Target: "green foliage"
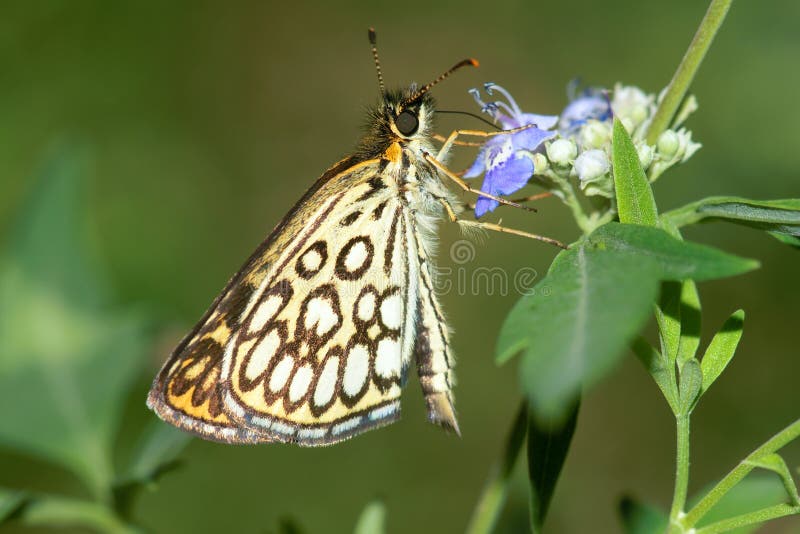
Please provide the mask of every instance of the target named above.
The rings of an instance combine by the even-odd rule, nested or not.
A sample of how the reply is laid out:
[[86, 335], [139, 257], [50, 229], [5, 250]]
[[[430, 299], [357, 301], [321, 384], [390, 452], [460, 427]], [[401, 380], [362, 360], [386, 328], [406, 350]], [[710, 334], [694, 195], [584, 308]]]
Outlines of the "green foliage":
[[701, 362], [703, 378], [702, 389], [704, 393], [719, 376], [729, 363], [733, 356], [743, 333], [744, 310], [737, 310], [723, 325], [719, 332], [715, 335], [705, 352]]
[[758, 261], [738, 257], [707, 246], [676, 239], [663, 230], [630, 224], [609, 223], [594, 231], [587, 239], [588, 246], [598, 249], [617, 252], [620, 256], [627, 255], [640, 262], [654, 263], [659, 270], [658, 276], [660, 280], [680, 281], [688, 279], [699, 281], [724, 278], [741, 274], [759, 267]]
[[618, 213], [620, 222], [648, 226], [656, 226], [658, 219], [657, 210], [653, 193], [644, 171], [640, 163], [638, 154], [630, 136], [620, 121], [615, 117], [613, 126], [612, 143], [612, 163], [614, 171], [614, 180]]
[[658, 271], [654, 263], [637, 261], [632, 255], [592, 249], [579, 245], [560, 254], [561, 258], [537, 285], [533, 294], [521, 298], [509, 314], [500, 332], [497, 348], [497, 360], [502, 363], [522, 351], [520, 375], [524, 390], [531, 400], [533, 409], [540, 417], [552, 419], [562, 418], [579, 393], [582, 386], [594, 383], [610, 371], [618, 360], [629, 339], [643, 326], [658, 288]]
[[542, 422], [533, 417], [529, 418], [527, 448], [528, 470], [530, 485], [530, 491], [531, 531], [536, 534], [540, 533], [556, 486], [557, 481], [563, 467], [577, 423], [579, 403], [576, 403], [567, 417], [566, 421], [560, 424], [554, 424], [550, 422]]
[[[49, 161], [30, 200], [13, 225], [0, 264], [0, 403], [2, 407], [1, 445], [64, 467], [78, 476], [94, 497], [94, 502], [59, 496], [4, 494], [3, 507], [7, 512], [13, 503], [22, 520], [30, 524], [86, 524], [104, 530], [123, 529], [124, 522], [117, 517], [121, 481], [114, 469], [114, 443], [121, 420], [123, 404], [134, 382], [140, 378], [152, 329], [141, 312], [113, 304], [112, 292], [93, 256], [86, 224], [85, 191], [86, 156], [65, 147]], [[124, 477], [128, 488], [151, 481], [180, 445], [173, 435], [169, 446], [163, 445], [165, 437], [153, 437], [142, 447]]]
[[638, 502], [629, 497], [625, 497], [620, 501], [619, 508], [619, 512], [625, 534], [650, 534], [664, 531], [669, 522], [669, 518], [664, 512], [653, 506]]
[[386, 515], [386, 508], [384, 503], [378, 499], [369, 503], [364, 509], [360, 515], [354, 530], [354, 534], [384, 534], [386, 531], [385, 521]]

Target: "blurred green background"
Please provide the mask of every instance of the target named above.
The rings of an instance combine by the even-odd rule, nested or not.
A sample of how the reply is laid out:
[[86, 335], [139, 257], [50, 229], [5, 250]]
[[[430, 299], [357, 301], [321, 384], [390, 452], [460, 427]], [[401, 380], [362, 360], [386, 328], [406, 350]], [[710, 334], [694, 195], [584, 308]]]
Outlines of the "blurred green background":
[[[661, 2], [527, 2], [519, 0], [427, 2], [127, 2], [2, 2], [0, 13], [0, 236], [31, 190], [46, 153], [57, 143], [78, 142], [92, 154], [88, 190], [93, 236], [122, 302], [152, 309], [161, 329], [157, 344], [143, 355], [152, 373], [141, 377], [126, 409], [120, 445], [154, 415], [143, 404], [151, 376], [232, 273], [322, 171], [355, 146], [365, 106], [377, 100], [375, 75], [366, 39], [366, 27], [375, 25], [387, 83], [425, 82], [464, 56], [479, 57], [481, 69], [462, 71], [434, 92], [442, 108], [477, 111], [466, 90], [487, 80], [501, 83], [531, 112], [557, 114], [564, 105], [566, 82], [579, 75], [590, 85], [634, 84], [656, 93], [667, 83], [707, 6], [696, 0]], [[185, 463], [139, 500], [135, 517], [157, 532], [267, 532], [289, 515], [312, 533], [349, 531], [366, 502], [379, 495], [386, 499], [390, 532], [462, 532], [519, 401], [515, 366], [497, 368], [492, 361], [495, 335], [515, 296], [450, 294], [444, 297], [459, 357], [457, 397], [463, 439], [451, 437], [426, 423], [419, 387], [412, 381], [406, 392], [402, 422], [334, 447], [311, 451], [287, 446], [232, 447], [193, 440], [183, 455]], [[693, 87], [701, 106], [688, 125], [704, 147], [687, 165], [668, 172], [655, 186], [662, 210], [711, 194], [733, 194], [753, 198], [800, 197], [800, 110], [796, 98], [800, 84], [800, 4], [795, 0], [736, 2]], [[800, 289], [796, 283], [800, 255], [759, 232], [717, 224], [689, 229], [687, 237], [762, 260], [762, 270], [740, 277], [701, 285], [707, 333], [714, 332], [735, 307], [748, 311], [744, 339], [730, 368], [694, 413], [692, 491], [722, 475], [749, 451], [800, 414], [798, 327]], [[667, 507], [672, 493], [674, 423], [660, 394], [634, 358], [627, 358], [620, 370], [586, 396], [575, 439], [548, 521], [549, 532], [617, 532], [616, 502], [624, 493]], [[71, 474], [14, 452], [0, 450], [0, 484], [40, 491], [82, 493]], [[557, 250], [493, 234], [467, 266], [533, 267], [543, 274]], [[570, 241], [578, 236], [565, 210], [555, 201], [542, 201], [538, 214], [501, 211], [505, 224]], [[525, 487], [521, 477], [503, 525], [509, 533], [526, 525]], [[441, 265], [453, 266], [447, 252], [459, 231], [443, 228]], [[465, 117], [446, 117], [439, 130], [481, 126]], [[799, 521], [787, 520], [768, 526], [767, 532], [800, 532]], [[791, 467], [800, 464], [800, 448], [786, 449]], [[469, 163], [468, 151], [453, 166]]]

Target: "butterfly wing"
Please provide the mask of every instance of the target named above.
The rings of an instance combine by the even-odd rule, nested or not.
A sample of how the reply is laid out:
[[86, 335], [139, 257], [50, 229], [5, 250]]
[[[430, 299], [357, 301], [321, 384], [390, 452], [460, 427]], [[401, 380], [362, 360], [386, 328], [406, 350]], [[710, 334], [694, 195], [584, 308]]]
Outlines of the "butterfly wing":
[[354, 183], [363, 182], [366, 176], [374, 175], [378, 162], [374, 160], [362, 162], [349, 158], [336, 164], [322, 176], [259, 247], [241, 269], [229, 282], [194, 328], [179, 344], [156, 377], [149, 393], [147, 403], [163, 420], [206, 439], [230, 443], [253, 443], [273, 441], [270, 435], [245, 428], [231, 419], [224, 409], [220, 384], [224, 351], [240, 326], [242, 312], [266, 276], [269, 269], [287, 245], [302, 229], [324, 201]]
[[406, 308], [409, 288], [405, 209], [398, 196], [378, 172], [368, 180], [354, 185], [326, 201], [270, 268], [242, 314], [240, 326], [226, 347], [222, 373], [225, 409], [238, 422], [255, 433], [268, 435], [275, 440], [313, 446], [331, 444], [399, 418], [399, 398], [414, 344], [403, 350], [403, 337], [414, 334], [404, 328], [408, 312], [417, 310]]

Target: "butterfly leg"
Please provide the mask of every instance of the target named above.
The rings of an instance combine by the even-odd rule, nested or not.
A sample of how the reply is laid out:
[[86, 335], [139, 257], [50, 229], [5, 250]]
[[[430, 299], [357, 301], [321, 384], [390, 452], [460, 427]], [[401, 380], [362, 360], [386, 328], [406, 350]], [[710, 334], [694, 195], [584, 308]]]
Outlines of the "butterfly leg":
[[446, 139], [437, 137], [435, 138], [438, 140], [444, 139], [443, 144], [436, 156], [440, 161], [449, 151], [453, 145], [462, 146], [481, 146], [482, 144], [460, 141], [456, 139], [461, 136], [466, 136], [486, 138], [501, 135], [513, 134], [535, 126], [535, 124], [531, 124], [508, 130], [503, 130], [492, 132], [487, 132], [479, 130], [454, 130]]
[[478, 196], [494, 200], [502, 204], [526, 210], [527, 211], [537, 211], [533, 208], [522, 205], [496, 196], [471, 187], [461, 178], [452, 171], [446, 167], [437, 159], [427, 153], [424, 153], [424, 158], [435, 167], [453, 181], [464, 190]]
[[[512, 202], [521, 203], [527, 202], [534, 201], [554, 196], [553, 192], [544, 192], [536, 194], [527, 196], [513, 199], [511, 199]], [[474, 210], [476, 206], [475, 202], [470, 203], [465, 203], [465, 206], [467, 209]]]
[[458, 217], [453, 208], [447, 200], [442, 198], [438, 198], [451, 222], [454, 222], [464, 226], [484, 229], [528, 238], [551, 244], [564, 249], [568, 249], [568, 246], [554, 239], [520, 230], [505, 227], [498, 224], [482, 221], [465, 220]]

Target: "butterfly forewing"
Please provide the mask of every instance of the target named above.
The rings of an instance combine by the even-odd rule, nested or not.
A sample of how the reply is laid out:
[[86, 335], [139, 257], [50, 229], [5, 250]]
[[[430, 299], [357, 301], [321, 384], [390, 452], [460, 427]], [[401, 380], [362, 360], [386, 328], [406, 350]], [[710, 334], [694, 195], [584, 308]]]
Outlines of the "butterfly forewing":
[[194, 433], [206, 439], [235, 443], [251, 443], [274, 440], [267, 434], [258, 433], [243, 427], [231, 419], [224, 409], [223, 398], [224, 385], [220, 381], [225, 348], [239, 328], [241, 316], [247, 304], [266, 276], [270, 266], [285, 249], [287, 243], [308, 224], [311, 216], [334, 191], [344, 189], [374, 173], [375, 161], [358, 162], [355, 158], [348, 158], [336, 164], [323, 175], [257, 249], [237, 274], [233, 276], [226, 286], [194, 328], [177, 347], [156, 377], [148, 397], [148, 405], [165, 420], [183, 429]]

